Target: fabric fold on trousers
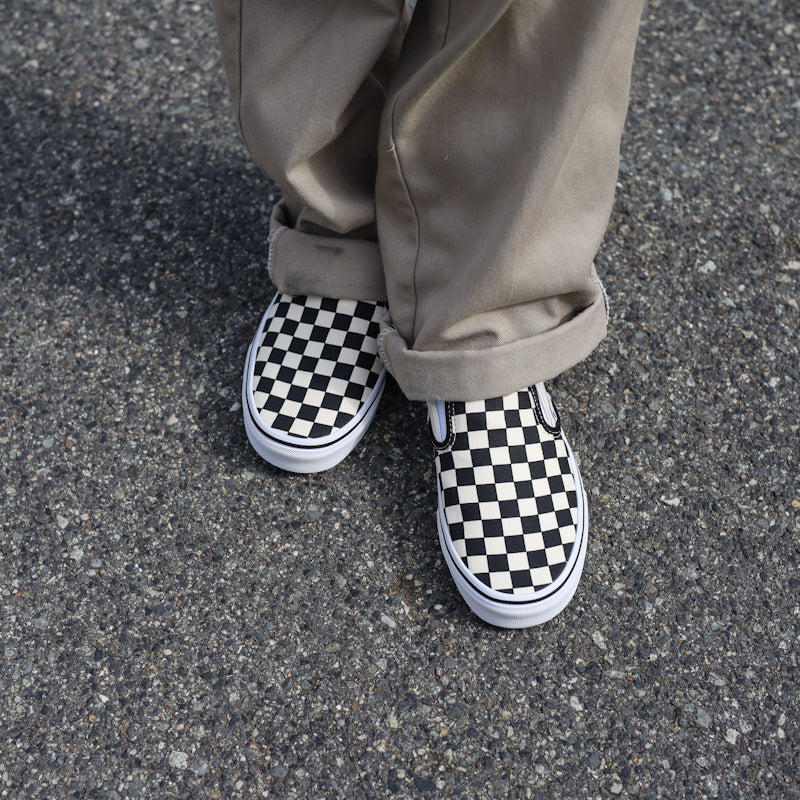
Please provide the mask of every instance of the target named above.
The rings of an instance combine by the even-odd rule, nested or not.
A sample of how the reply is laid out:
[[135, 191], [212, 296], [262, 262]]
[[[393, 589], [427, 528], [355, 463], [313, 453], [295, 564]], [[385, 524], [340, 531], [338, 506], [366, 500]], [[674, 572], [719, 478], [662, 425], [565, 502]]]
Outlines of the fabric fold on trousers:
[[280, 291], [292, 295], [304, 295], [345, 299], [386, 302], [387, 296], [382, 261], [378, 242], [365, 239], [307, 233], [288, 226], [288, 217], [285, 205], [280, 201], [274, 208], [271, 219], [269, 262], [269, 275]]
[[402, 0], [369, 3], [326, 0], [215, 0], [223, 57], [246, 144], [257, 164], [283, 188], [283, 200], [273, 212], [270, 260], [273, 282], [285, 293], [388, 301], [390, 316], [381, 333], [381, 349], [403, 392], [413, 400], [460, 400], [492, 398], [553, 377], [586, 357], [606, 334], [606, 300], [593, 265], [611, 211], [641, 0], [419, 0], [407, 31]]
[[563, 372], [561, 365], [577, 363], [589, 356], [606, 334], [608, 311], [604, 293], [598, 282], [598, 297], [569, 320], [542, 333], [480, 349], [436, 350], [418, 350], [410, 348], [395, 327], [389, 314], [381, 326], [379, 337], [379, 351], [388, 368], [410, 400], [421, 400], [458, 398], [463, 401], [478, 400], [508, 395], [522, 387], [532, 385], [527, 379], [531, 374], [537, 376], [537, 382], [550, 380]]

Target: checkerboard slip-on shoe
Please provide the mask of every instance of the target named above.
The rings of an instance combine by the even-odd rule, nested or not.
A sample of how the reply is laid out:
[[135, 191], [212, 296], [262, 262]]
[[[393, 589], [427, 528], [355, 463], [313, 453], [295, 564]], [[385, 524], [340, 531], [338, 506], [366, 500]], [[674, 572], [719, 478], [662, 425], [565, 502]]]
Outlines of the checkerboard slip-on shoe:
[[385, 385], [386, 370], [378, 354], [377, 341], [379, 323], [386, 310], [380, 303], [288, 295], [278, 293], [264, 315], [249, 350], [243, 378], [243, 409], [246, 432], [251, 443], [260, 456], [273, 465], [288, 471], [307, 473], [329, 469], [343, 460], [363, 437], [372, 421]]
[[474, 613], [489, 624], [509, 628], [522, 628], [546, 622], [563, 610], [575, 593], [583, 567], [586, 550], [588, 520], [586, 499], [576, 461], [561, 428], [560, 420], [551, 399], [541, 383], [502, 398], [470, 402], [437, 402], [427, 404], [434, 441], [438, 492], [438, 530], [442, 551], [458, 590]]

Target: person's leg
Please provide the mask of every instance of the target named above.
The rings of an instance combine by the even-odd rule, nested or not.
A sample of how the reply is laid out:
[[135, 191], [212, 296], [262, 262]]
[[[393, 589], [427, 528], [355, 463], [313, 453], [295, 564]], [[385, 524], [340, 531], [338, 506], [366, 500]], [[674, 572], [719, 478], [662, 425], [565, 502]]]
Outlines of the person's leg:
[[434, 442], [438, 500], [437, 524], [443, 554], [459, 591], [477, 616], [497, 626], [523, 627], [548, 621], [565, 607], [576, 591], [586, 553], [588, 511], [580, 474], [554, 406], [542, 383], [584, 358], [605, 334], [606, 301], [592, 264], [610, 213], [641, 0], [420, 0], [402, 52], [382, 121], [377, 188], [377, 217], [391, 319], [384, 323], [379, 343], [384, 359], [408, 398], [427, 400]]
[[[293, 204], [291, 188], [276, 214], [271, 255], [278, 266], [275, 282], [287, 292], [319, 287], [322, 296], [379, 298], [370, 290], [384, 279], [393, 320], [382, 328], [383, 356], [409, 398], [427, 399], [436, 453], [439, 538], [445, 558], [462, 595], [480, 618], [501, 626], [520, 627], [546, 621], [561, 610], [575, 591], [586, 551], [587, 511], [580, 476], [551, 401], [540, 381], [561, 371], [589, 353], [605, 330], [605, 303], [591, 263], [609, 213], [640, 1], [562, 3], [501, 0], [420, 0], [388, 103], [384, 107], [378, 144], [377, 213], [380, 253], [358, 251], [372, 244], [369, 221], [357, 228], [317, 217], [324, 186], [309, 181], [304, 203]], [[327, 404], [327, 389], [315, 388], [321, 370], [304, 367], [310, 361], [334, 370], [341, 366], [339, 343], [355, 336], [338, 326], [367, 316], [330, 300], [299, 310], [279, 295], [278, 324], [269, 310], [249, 352], [244, 391], [248, 435], [267, 460], [290, 469], [322, 469], [347, 455], [334, 440], [310, 467], [297, 456], [319, 432], [314, 407]], [[229, 69], [245, 138], [267, 126], [270, 107], [262, 105], [251, 128], [246, 92], [235, 83], [261, 71], [242, 69]], [[280, 447], [258, 448], [262, 420], [275, 418], [274, 399], [281, 419], [269, 431], [285, 442], [280, 426], [298, 427], [294, 443], [306, 437], [283, 464]], [[370, 391], [363, 375], [375, 376], [374, 353], [360, 370], [364, 392], [355, 403], [372, 414], [381, 384]], [[371, 415], [353, 432], [353, 420], [321, 436], [322, 441], [363, 433]], [[376, 314], [354, 338], [375, 346]], [[274, 175], [281, 175], [264, 157], [259, 161]], [[312, 177], [329, 176], [325, 170], [310, 169]]]
[[280, 292], [348, 299], [385, 300], [385, 287], [375, 224], [375, 180], [379, 124], [387, 88], [402, 37], [405, 0], [291, 0], [214, 0], [217, 28], [224, 65], [243, 139], [256, 164], [281, 186], [282, 198], [273, 211], [270, 273]]
[[273, 211], [268, 258], [269, 274], [280, 292], [263, 317], [248, 353], [243, 382], [243, 412], [248, 437], [259, 454], [272, 464], [291, 471], [312, 472], [329, 468], [340, 462], [362, 438], [373, 418], [385, 383], [385, 369], [377, 350], [378, 325], [385, 313], [385, 285], [376, 231], [374, 194], [378, 131], [388, 80], [398, 53], [404, 18], [404, 0], [291, 0], [214, 0], [222, 56], [243, 138], [256, 163], [280, 185], [284, 197]]
[[390, 369], [408, 398], [425, 400], [470, 400], [499, 396], [559, 374], [588, 355], [604, 335], [606, 322], [605, 298], [592, 264], [611, 211], [641, 0], [420, 0], [405, 41], [381, 127], [377, 192], [379, 239], [383, 258], [392, 323], [381, 343]]

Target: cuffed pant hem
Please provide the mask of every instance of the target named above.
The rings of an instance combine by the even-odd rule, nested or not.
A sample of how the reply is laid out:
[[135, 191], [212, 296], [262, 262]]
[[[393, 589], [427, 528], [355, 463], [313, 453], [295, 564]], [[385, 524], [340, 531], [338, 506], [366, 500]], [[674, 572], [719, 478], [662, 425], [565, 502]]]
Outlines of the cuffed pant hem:
[[382, 324], [379, 340], [379, 350], [389, 370], [409, 400], [469, 401], [505, 396], [524, 387], [553, 378], [587, 357], [604, 338], [607, 326], [607, 315], [604, 297], [599, 293], [595, 301], [567, 322], [550, 331], [495, 347], [479, 350], [415, 351], [410, 349], [389, 320]]
[[380, 250], [377, 242], [367, 240], [305, 233], [286, 226], [285, 210], [278, 204], [273, 211], [270, 241], [269, 267], [270, 277], [280, 291], [287, 294], [382, 302], [388, 300]]

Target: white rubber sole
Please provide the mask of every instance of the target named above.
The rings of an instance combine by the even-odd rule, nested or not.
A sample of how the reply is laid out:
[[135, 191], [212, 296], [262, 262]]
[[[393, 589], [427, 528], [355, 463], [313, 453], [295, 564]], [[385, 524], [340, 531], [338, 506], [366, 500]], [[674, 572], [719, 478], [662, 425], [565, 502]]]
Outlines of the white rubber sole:
[[574, 596], [582, 573], [586, 555], [588, 535], [588, 506], [580, 474], [571, 449], [565, 439], [578, 495], [578, 523], [576, 527], [576, 540], [570, 554], [570, 558], [557, 582], [546, 589], [527, 595], [510, 595], [492, 590], [468, 572], [461, 559], [455, 551], [444, 514], [441, 491], [438, 491], [439, 499], [437, 522], [440, 545], [449, 570], [459, 592], [469, 607], [479, 618], [492, 625], [504, 628], [525, 628], [545, 623], [560, 613]]
[[242, 382], [242, 405], [245, 428], [249, 441], [258, 454], [267, 462], [283, 470], [298, 473], [312, 473], [324, 471], [337, 465], [349, 455], [366, 433], [375, 416], [385, 386], [386, 372], [384, 368], [362, 409], [345, 427], [328, 436], [315, 439], [296, 437], [268, 428], [261, 422], [252, 400], [252, 360], [256, 354], [258, 332], [248, 351]]

